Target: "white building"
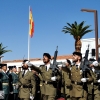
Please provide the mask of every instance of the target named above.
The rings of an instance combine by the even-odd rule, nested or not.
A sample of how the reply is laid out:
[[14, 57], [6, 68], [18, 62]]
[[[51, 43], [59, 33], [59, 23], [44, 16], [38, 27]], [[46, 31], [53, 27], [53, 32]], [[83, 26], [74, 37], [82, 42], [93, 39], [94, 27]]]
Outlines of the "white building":
[[[91, 38], [87, 39], [83, 39], [81, 40], [82, 42], [82, 46], [81, 50], [83, 57], [85, 56], [85, 52], [88, 47], [89, 44], [89, 54], [88, 58], [91, 58], [92, 56], [91, 52], [92, 54], [92, 49], [95, 49], [95, 38]], [[98, 39], [98, 44], [100, 44], [100, 39]], [[100, 48], [99, 50], [99, 57], [100, 55]], [[94, 58], [96, 58], [95, 56]]]

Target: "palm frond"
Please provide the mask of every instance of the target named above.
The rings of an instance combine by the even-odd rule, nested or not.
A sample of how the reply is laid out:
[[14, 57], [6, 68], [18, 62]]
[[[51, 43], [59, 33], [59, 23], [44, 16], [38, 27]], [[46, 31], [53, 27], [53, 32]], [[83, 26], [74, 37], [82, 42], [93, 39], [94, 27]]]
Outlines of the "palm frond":
[[77, 26], [77, 22], [75, 20], [74, 25]]
[[82, 21], [79, 25], [79, 30], [81, 30], [82, 29], [84, 24], [85, 24], [85, 21]]
[[69, 26], [64, 26], [62, 32], [66, 33], [70, 33], [71, 36], [72, 34], [74, 38], [80, 37], [81, 38], [86, 34], [94, 30], [88, 30], [90, 27], [90, 25], [88, 25], [84, 26], [85, 21], [83, 21], [79, 24], [77, 24], [76, 20], [75, 22], [71, 24], [69, 23], [66, 24]]
[[83, 32], [80, 36], [81, 38], [86, 34], [93, 31], [94, 30], [87, 30]]
[[69, 25], [71, 29], [72, 27], [73, 26], [69, 23], [67, 23], [68, 27]]
[[4, 48], [2, 43], [0, 43], [0, 56], [7, 52], [13, 52], [10, 50], [4, 50], [8, 47], [7, 46], [5, 47]]

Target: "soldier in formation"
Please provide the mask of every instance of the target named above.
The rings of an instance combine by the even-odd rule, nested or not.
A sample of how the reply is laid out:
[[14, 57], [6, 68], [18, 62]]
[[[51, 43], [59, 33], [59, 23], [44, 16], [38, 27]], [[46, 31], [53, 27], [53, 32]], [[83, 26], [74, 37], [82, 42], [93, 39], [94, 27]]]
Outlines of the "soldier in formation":
[[9, 94], [9, 98], [7, 99], [10, 99], [8, 100], [13, 99], [13, 87], [11, 81], [12, 83], [12, 76], [11, 75], [13, 66], [8, 66], [9, 70], [8, 69], [7, 74], [9, 78], [9, 89], [10, 93]]
[[71, 71], [70, 70], [71, 64], [70, 60], [67, 59], [64, 67], [61, 68], [62, 77], [61, 80], [62, 80], [61, 87], [61, 97], [65, 98], [65, 100], [70, 100], [70, 96], [69, 92], [71, 85], [71, 79], [70, 81]]
[[[86, 70], [83, 69], [82, 62], [82, 54], [79, 52], [73, 52], [73, 63], [69, 62], [71, 61], [67, 59], [65, 63], [61, 65], [62, 66], [57, 65], [57, 70], [54, 74], [53, 68], [51, 62], [51, 57], [49, 53], [44, 53], [43, 56], [43, 60], [44, 64], [39, 67], [36, 66], [30, 63], [30, 61], [26, 60], [23, 61], [22, 70], [17, 74], [16, 75], [17, 68], [16, 70], [16, 66], [9, 66], [10, 70], [12, 70], [8, 72], [10, 73], [6, 73], [7, 69], [7, 64], [0, 64], [1, 71], [0, 72], [0, 91], [3, 91], [4, 93], [4, 100], [18, 100], [18, 96], [20, 100], [62, 100], [100, 100], [100, 70], [98, 66], [98, 62], [94, 59], [90, 59]], [[58, 96], [59, 95], [63, 98], [57, 98]], [[29, 68], [31, 68], [31, 71], [29, 71]], [[57, 93], [59, 93], [58, 90], [60, 90], [60, 94]], [[60, 85], [59, 83], [60, 81]]]
[[[99, 88], [100, 84], [99, 86], [100, 82], [100, 77], [98, 77], [100, 74], [100, 73], [95, 72], [100, 70], [99, 68], [97, 71], [98, 65], [98, 63], [95, 59], [91, 58], [93, 59], [89, 59], [90, 65], [89, 63], [90, 70], [91, 68], [91, 73], [93, 80], [93, 82], [88, 84], [88, 100], [99, 100], [100, 98], [100, 90]], [[98, 74], [99, 74], [99, 75], [98, 76]]]
[[18, 78], [19, 79], [17, 84], [19, 89], [19, 91], [18, 95], [20, 99], [21, 100], [30, 100], [30, 98], [33, 100], [35, 95], [35, 81], [34, 74], [32, 72], [28, 70], [29, 66], [28, 67], [29, 61], [28, 60], [24, 60], [23, 63], [23, 67], [22, 65], [23, 70], [19, 73]]
[[6, 75], [7, 68], [7, 64], [0, 64], [2, 71], [0, 73], [0, 84], [3, 86], [0, 86], [1, 87], [3, 88], [1, 89], [4, 93], [4, 100], [10, 100], [8, 99], [10, 91], [9, 90], [9, 78], [7, 74]]
[[17, 90], [16, 86], [18, 82], [18, 75], [16, 73], [17, 71], [16, 66], [12, 66], [12, 73], [10, 73], [9, 77], [11, 81], [10, 82], [12, 86], [10, 87], [12, 87], [12, 91], [10, 92], [12, 92], [12, 96], [13, 100], [18, 100], [18, 88]]
[[51, 57], [49, 53], [44, 53], [43, 55], [43, 59], [44, 65], [41, 65], [41, 67], [37, 67], [33, 65], [34, 66], [32, 66], [34, 70], [41, 74], [42, 80], [42, 86], [41, 86], [43, 90], [40, 92], [44, 92], [40, 94], [42, 94], [42, 99], [45, 100], [55, 100], [57, 95], [56, 92], [57, 94], [57, 82], [60, 78], [59, 74], [57, 73], [53, 76], [52, 68], [52, 64], [50, 63]]
[[93, 79], [91, 75], [89, 69], [85, 74], [83, 71], [81, 67], [82, 54], [79, 52], [74, 52], [73, 55], [73, 60], [74, 64], [71, 69], [71, 76], [70, 80], [71, 78], [71, 83], [72, 87], [70, 91], [70, 94], [71, 100], [87, 100], [87, 91], [88, 93], [87, 87], [87, 83], [88, 83], [93, 81]]

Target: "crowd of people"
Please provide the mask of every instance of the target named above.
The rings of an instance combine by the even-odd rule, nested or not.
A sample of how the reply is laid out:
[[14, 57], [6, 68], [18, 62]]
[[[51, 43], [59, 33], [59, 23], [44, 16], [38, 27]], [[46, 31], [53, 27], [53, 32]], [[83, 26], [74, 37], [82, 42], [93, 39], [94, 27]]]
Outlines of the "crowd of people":
[[[43, 56], [43, 60], [44, 64], [39, 67], [38, 67], [34, 65], [29, 61], [28, 60], [24, 60], [22, 63], [22, 71], [18, 72], [20, 73], [16, 73], [17, 71], [16, 66], [7, 66], [7, 64], [0, 63], [0, 99], [5, 100], [100, 100], [100, 70], [98, 60], [97, 62], [94, 58], [88, 59], [88, 62], [86, 66], [85, 64], [85, 68], [83, 68], [84, 63], [82, 61], [82, 54], [79, 52], [73, 52], [73, 62], [71, 63], [72, 62], [68, 59], [66, 59], [66, 62], [60, 65], [59, 64], [55, 65], [57, 66], [54, 72], [53, 69], [51, 62], [51, 55], [48, 53], [44, 53]], [[7, 69], [7, 68], [9, 68], [8, 72]], [[30, 67], [31, 71], [29, 69]]]

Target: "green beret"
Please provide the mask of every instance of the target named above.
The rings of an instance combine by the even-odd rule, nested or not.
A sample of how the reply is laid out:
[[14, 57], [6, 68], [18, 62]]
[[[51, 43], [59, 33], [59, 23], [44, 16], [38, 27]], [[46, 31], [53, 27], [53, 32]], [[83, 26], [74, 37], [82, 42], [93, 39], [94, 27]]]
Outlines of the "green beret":
[[82, 53], [78, 52], [73, 52], [73, 55], [77, 55], [81, 57], [82, 60]]
[[51, 59], [51, 55], [48, 53], [44, 53], [43, 56], [45, 56], [49, 58], [50, 59]]

